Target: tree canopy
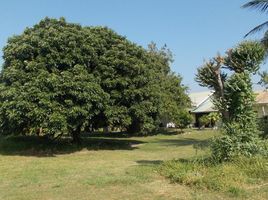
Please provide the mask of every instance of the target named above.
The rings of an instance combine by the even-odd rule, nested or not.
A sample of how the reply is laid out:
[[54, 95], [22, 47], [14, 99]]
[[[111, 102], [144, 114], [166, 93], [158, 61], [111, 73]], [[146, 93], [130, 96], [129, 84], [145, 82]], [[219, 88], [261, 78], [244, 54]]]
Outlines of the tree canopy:
[[189, 100], [186, 94], [186, 87], [182, 85], [182, 77], [171, 72], [170, 65], [172, 58], [171, 52], [165, 47], [158, 49], [155, 44], [150, 44], [147, 50], [133, 43], [106, 27], [84, 27], [80, 25], [66, 22], [64, 18], [56, 19], [45, 18], [31, 28], [27, 28], [21, 35], [10, 37], [4, 49], [4, 62], [0, 77], [0, 129], [3, 134], [40, 134], [55, 137], [67, 134], [71, 134], [74, 140], [79, 140], [80, 132], [91, 128], [110, 127], [117, 127], [134, 132], [147, 132], [157, 128], [164, 117], [174, 121], [178, 121], [180, 113], [186, 113], [186, 108], [189, 104]]

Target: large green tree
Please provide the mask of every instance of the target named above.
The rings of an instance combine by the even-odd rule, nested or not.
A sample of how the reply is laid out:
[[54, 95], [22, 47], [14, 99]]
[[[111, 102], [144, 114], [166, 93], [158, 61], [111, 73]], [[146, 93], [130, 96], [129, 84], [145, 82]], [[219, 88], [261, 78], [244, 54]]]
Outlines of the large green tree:
[[[185, 93], [186, 89], [181, 82], [181, 77], [174, 74], [170, 71], [170, 52], [164, 48], [158, 51], [156, 47], [147, 50], [133, 43], [106, 27], [83, 27], [78, 24], [68, 23], [62, 18], [58, 20], [46, 18], [32, 28], [28, 28], [20, 35], [11, 37], [4, 49], [4, 62], [0, 77], [0, 131], [4, 134], [33, 134], [46, 135], [54, 137], [69, 134], [73, 137], [74, 142], [78, 142], [81, 131], [91, 128], [110, 127], [118, 127], [134, 132], [147, 132], [157, 128], [164, 113], [170, 119], [176, 119], [178, 114], [184, 112], [189, 101]], [[171, 112], [166, 112], [168, 108]]]
[[4, 49], [4, 62], [3, 69], [1, 73], [1, 106], [0, 110], [1, 120], [1, 131], [4, 133], [17, 133], [32, 134], [36, 133], [44, 135], [54, 136], [64, 134], [71, 134], [75, 142], [79, 142], [79, 135], [82, 129], [93, 116], [103, 110], [108, 96], [99, 85], [100, 80], [91, 74], [87, 66], [94, 62], [95, 53], [92, 47], [88, 41], [93, 40], [87, 32], [83, 30], [81, 26], [74, 24], [66, 23], [64, 19], [56, 20], [47, 18], [32, 28], [27, 28], [22, 35], [11, 37]]

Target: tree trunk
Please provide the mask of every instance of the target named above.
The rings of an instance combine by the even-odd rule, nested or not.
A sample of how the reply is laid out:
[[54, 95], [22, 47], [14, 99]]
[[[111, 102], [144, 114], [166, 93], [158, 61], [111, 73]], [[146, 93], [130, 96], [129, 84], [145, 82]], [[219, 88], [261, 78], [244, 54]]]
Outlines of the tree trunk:
[[141, 132], [141, 126], [140, 122], [137, 121], [133, 121], [131, 125], [127, 128], [127, 132], [132, 134]]
[[36, 131], [36, 135], [38, 136], [42, 136], [43, 134], [43, 128], [41, 127], [42, 128], [37, 128]]
[[77, 127], [77, 129], [73, 130], [72, 130], [71, 134], [72, 138], [72, 143], [79, 145], [81, 145], [82, 141], [81, 143], [81, 135], [80, 137], [81, 131], [81, 126]]
[[110, 133], [111, 131], [110, 132], [110, 127], [109, 126], [105, 126], [103, 129], [103, 133]]
[[[225, 99], [224, 90], [224, 85], [221, 74], [221, 64], [220, 60], [218, 60], [216, 70], [214, 71], [217, 81], [218, 88], [215, 88], [215, 92], [218, 97], [220, 100], [224, 104]], [[223, 121], [227, 121], [229, 118], [229, 111], [228, 113], [227, 108], [222, 108], [219, 110], [222, 115], [222, 117]], [[221, 58], [216, 58], [219, 59]]]

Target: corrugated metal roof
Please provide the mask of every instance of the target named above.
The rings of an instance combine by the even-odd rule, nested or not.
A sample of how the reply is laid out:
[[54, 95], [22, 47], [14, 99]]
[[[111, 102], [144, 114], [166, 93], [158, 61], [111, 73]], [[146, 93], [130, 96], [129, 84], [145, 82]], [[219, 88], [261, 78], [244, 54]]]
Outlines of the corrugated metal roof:
[[206, 92], [202, 92], [190, 93], [189, 96], [190, 98], [192, 103], [192, 107], [197, 107], [201, 104], [212, 94], [213, 94], [213, 91], [204, 91]]
[[[193, 108], [191, 110], [192, 113], [204, 113], [213, 112], [217, 111], [214, 107], [212, 100], [212, 96], [213, 92], [211, 91], [206, 91], [208, 92], [203, 92], [193, 93], [189, 94], [190, 100], [191, 98]], [[266, 90], [264, 91], [255, 91], [256, 97], [256, 104], [268, 104], [268, 91]]]
[[197, 107], [190, 112], [195, 113], [203, 113], [214, 112], [218, 111], [214, 108], [214, 104], [213, 104], [211, 95]]

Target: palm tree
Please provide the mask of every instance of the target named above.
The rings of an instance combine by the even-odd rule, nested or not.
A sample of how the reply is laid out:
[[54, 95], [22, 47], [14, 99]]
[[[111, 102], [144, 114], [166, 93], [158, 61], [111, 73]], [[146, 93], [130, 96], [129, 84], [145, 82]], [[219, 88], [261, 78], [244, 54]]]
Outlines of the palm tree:
[[[268, 0], [253, 0], [243, 5], [242, 8], [247, 8], [256, 9], [262, 12], [267, 13], [268, 13]], [[265, 35], [264, 36], [262, 40], [265, 44], [268, 44], [268, 31], [267, 33], [268, 25], [268, 21], [267, 21], [263, 23], [254, 28], [245, 35], [246, 38], [249, 35], [256, 33], [265, 29], [266, 29]]]
[[[265, 33], [262, 39], [261, 38], [261, 42], [264, 46], [266, 50], [266, 60], [268, 56], [268, 21], [265, 21], [265, 22], [261, 24], [254, 28], [245, 35], [246, 38], [249, 35], [256, 33], [260, 31], [265, 30]], [[268, 13], [268, 0], [253, 0], [243, 5], [242, 8], [247, 8], [256, 9], [264, 13]], [[263, 71], [265, 72], [260, 72], [259, 74], [261, 77], [261, 79], [259, 83], [267, 89], [268, 89], [268, 71]]]

